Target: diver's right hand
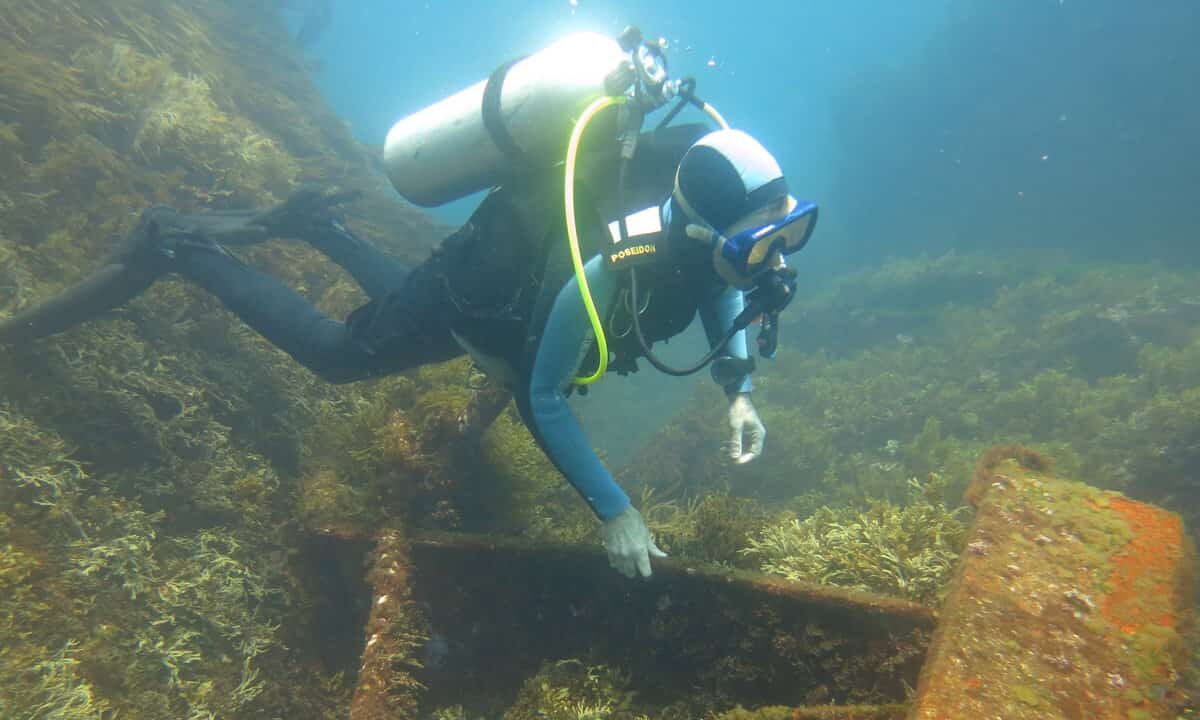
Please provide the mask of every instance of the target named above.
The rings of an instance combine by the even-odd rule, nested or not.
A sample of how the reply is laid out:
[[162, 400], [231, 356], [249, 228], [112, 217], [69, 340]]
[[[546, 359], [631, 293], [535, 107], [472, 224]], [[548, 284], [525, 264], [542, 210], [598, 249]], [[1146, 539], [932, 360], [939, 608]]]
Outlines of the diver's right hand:
[[637, 509], [630, 505], [620, 514], [603, 522], [602, 530], [603, 541], [608, 554], [610, 566], [630, 579], [638, 575], [648, 578], [652, 575], [650, 557], [664, 558], [668, 555], [660, 550], [655, 543], [642, 517]]

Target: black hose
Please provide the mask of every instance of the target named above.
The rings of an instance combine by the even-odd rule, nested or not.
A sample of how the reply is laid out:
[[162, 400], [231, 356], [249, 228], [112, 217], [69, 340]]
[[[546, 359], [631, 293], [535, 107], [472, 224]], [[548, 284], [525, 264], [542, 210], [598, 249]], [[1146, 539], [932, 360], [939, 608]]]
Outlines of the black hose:
[[637, 276], [635, 268], [630, 268], [630, 274], [633, 328], [641, 349], [649, 363], [658, 370], [666, 374], [678, 377], [682, 377], [692, 375], [706, 367], [743, 327], [739, 327], [736, 322], [727, 333], [722, 340], [718, 343], [694, 365], [686, 368], [674, 368], [664, 363], [654, 354], [646, 341], [640, 325], [637, 298]]
[[686, 77], [681, 80], [679, 91], [679, 100], [658, 124], [655, 130], [661, 130], [674, 120], [687, 104], [695, 104], [702, 109], [703, 103], [696, 100], [694, 93], [696, 83], [695, 79], [691, 77]]
[[[659, 371], [672, 376], [681, 377], [692, 375], [706, 367], [731, 340], [740, 331], [747, 325], [753, 314], [744, 310], [722, 340], [718, 343], [694, 365], [684, 368], [677, 368], [667, 365], [654, 354], [641, 329], [638, 296], [637, 272], [635, 267], [630, 267], [630, 292], [632, 325], [641, 350], [649, 363]], [[617, 193], [617, 205], [619, 212], [618, 228], [622, 247], [628, 242], [628, 232], [625, 215], [624, 191], [628, 165], [628, 159], [623, 157], [619, 169]]]

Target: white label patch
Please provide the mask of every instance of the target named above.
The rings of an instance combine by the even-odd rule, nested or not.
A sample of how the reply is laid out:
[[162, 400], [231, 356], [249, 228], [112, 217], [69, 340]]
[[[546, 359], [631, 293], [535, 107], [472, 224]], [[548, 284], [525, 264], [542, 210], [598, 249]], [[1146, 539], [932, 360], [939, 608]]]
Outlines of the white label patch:
[[[660, 212], [659, 206], [651, 206], [625, 217], [628, 234], [631, 239], [641, 236], [656, 234], [662, 231]], [[615, 221], [608, 226], [614, 244], [620, 244], [620, 234], [619, 223]]]

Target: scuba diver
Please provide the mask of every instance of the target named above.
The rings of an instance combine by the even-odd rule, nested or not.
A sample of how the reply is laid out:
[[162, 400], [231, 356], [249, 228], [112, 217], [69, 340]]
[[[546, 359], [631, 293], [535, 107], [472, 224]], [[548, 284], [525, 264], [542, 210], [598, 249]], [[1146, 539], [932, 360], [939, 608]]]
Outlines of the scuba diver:
[[[304, 190], [272, 209], [191, 213], [151, 207], [99, 271], [57, 298], [0, 322], [0, 345], [24, 342], [68, 329], [128, 301], [171, 272], [203, 288], [269, 341], [326, 381], [344, 383], [395, 373], [469, 354], [478, 368], [513, 392], [520, 415], [541, 448], [599, 518], [610, 565], [628, 577], [651, 575], [650, 557], [663, 557], [639, 513], [602, 463], [567, 404], [567, 396], [611, 369], [623, 374], [636, 371], [639, 357], [675, 376], [708, 368], [729, 399], [730, 455], [735, 462], [749, 462], [762, 452], [766, 432], [750, 398], [753, 368], [745, 328], [759, 319], [758, 354], [774, 356], [779, 313], [795, 296], [795, 274], [784, 259], [806, 245], [817, 218], [816, 206], [793, 198], [777, 161], [758, 141], [738, 129], [666, 124], [687, 104], [696, 105], [724, 126], [724, 120], [694, 94], [694, 82], [666, 80], [662, 47], [629, 30], [619, 40], [583, 33], [499, 69], [484, 83], [396, 123], [385, 146], [385, 166], [396, 190], [417, 204], [431, 205], [491, 188], [468, 222], [442, 241], [427, 260], [410, 269], [376, 248], [349, 229], [337, 209], [352, 196]], [[241, 262], [229, 249], [275, 238], [302, 240], [347, 270], [369, 298], [342, 322], [330, 319], [282, 282]], [[651, 346], [685, 331], [698, 314], [712, 349], [689, 368], [673, 368], [656, 357]], [[592, 118], [611, 105], [617, 106], [616, 135], [595, 133], [607, 140], [583, 147], [583, 131]], [[644, 114], [676, 96], [678, 104], [653, 131], [641, 131]], [[570, 130], [566, 162], [544, 163], [537, 148], [561, 149], [564, 130]], [[580, 121], [548, 126], [555, 112]], [[590, 57], [568, 72], [563, 58]]]

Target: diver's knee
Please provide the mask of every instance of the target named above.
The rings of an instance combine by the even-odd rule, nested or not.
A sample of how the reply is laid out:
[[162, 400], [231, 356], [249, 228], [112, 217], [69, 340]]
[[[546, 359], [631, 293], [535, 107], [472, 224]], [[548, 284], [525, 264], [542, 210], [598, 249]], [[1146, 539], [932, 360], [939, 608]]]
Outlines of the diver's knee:
[[366, 378], [370, 375], [361, 369], [339, 362], [322, 359], [323, 360], [304, 362], [303, 364], [320, 379], [328, 383], [338, 385], [352, 383]]

